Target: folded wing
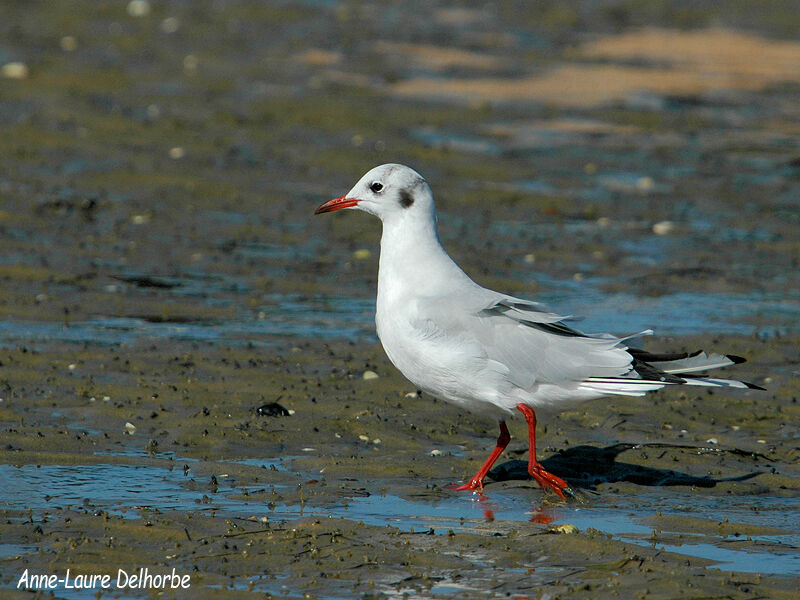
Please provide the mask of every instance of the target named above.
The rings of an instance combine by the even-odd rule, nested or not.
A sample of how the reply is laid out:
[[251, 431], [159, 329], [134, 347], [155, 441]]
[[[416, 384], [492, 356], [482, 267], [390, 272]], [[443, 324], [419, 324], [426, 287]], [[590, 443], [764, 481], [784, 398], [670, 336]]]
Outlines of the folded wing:
[[652, 333], [649, 329], [624, 339], [608, 334], [586, 334], [565, 323], [570, 317], [549, 312], [542, 304], [484, 290], [488, 293], [477, 302], [473, 295], [470, 306], [464, 306], [464, 299], [452, 298], [447, 302], [431, 301], [419, 313], [429, 331], [436, 331], [446, 345], [445, 338], [456, 336], [483, 355], [478, 357], [492, 364], [495, 371], [502, 372], [511, 384], [525, 390], [532, 390], [536, 384], [546, 383], [606, 395], [643, 395], [649, 391], [676, 384], [733, 387], [758, 387], [741, 381], [704, 377], [699, 372], [744, 362], [742, 358], [698, 351], [694, 353], [655, 354], [626, 346], [630, 339]]

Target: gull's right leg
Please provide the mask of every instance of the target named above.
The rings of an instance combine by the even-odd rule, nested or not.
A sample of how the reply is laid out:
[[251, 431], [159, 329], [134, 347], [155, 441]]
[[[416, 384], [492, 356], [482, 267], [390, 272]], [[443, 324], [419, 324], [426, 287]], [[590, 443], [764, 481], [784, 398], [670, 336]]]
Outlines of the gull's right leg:
[[452, 489], [460, 491], [467, 490], [483, 490], [483, 481], [486, 475], [496, 461], [508, 445], [510, 440], [510, 435], [504, 420], [499, 420], [500, 434], [495, 448], [476, 474], [466, 484], [459, 486], [452, 485]]

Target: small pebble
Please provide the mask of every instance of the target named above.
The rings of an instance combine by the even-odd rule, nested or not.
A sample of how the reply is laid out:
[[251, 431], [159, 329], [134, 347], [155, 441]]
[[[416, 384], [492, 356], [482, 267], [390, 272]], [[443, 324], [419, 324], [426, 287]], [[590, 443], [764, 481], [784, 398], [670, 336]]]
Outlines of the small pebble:
[[710, 438], [706, 440], [706, 443], [715, 445], [719, 443], [717, 438]]
[[126, 422], [124, 428], [124, 433], [125, 433], [129, 435], [133, 435], [135, 433], [136, 429], [135, 425], [129, 422]]
[[60, 46], [63, 51], [67, 52], [71, 52], [76, 50], [78, 46], [77, 40], [74, 36], [68, 35], [62, 37], [60, 41]]
[[150, 12], [151, 8], [150, 4], [148, 0], [131, 0], [127, 6], [127, 11], [130, 16], [139, 18], [147, 16]]
[[359, 435], [359, 439], [362, 441], [367, 442], [369, 441], [369, 437], [365, 435]]
[[660, 221], [662, 222], [655, 223], [652, 227], [652, 231], [657, 235], [666, 235], [670, 233], [674, 230], [674, 223], [670, 221]]
[[366, 370], [363, 374], [363, 376], [362, 376], [364, 380], [371, 380], [378, 379], [379, 375], [375, 372], [370, 370]]
[[260, 416], [273, 417], [291, 416], [294, 411], [290, 411], [275, 401], [274, 402], [266, 403], [260, 406], [256, 409], [256, 413]]
[[199, 65], [199, 59], [194, 55], [187, 55], [183, 60], [183, 66], [186, 73], [192, 73], [196, 71]]
[[160, 25], [161, 31], [168, 34], [175, 33], [179, 29], [180, 23], [178, 19], [174, 17], [168, 17], [163, 19]]
[[442, 455], [442, 451], [438, 449], [435, 449], [430, 451], [430, 456], [437, 457]]
[[0, 73], [4, 78], [11, 79], [24, 79], [28, 77], [29, 71], [27, 65], [21, 62], [10, 62], [3, 65], [0, 69]]
[[404, 397], [410, 399], [417, 398], [420, 396], [419, 395], [416, 391], [414, 392], [410, 392], [405, 394]]
[[169, 156], [171, 159], [178, 160], [184, 157], [186, 153], [184, 147], [174, 147], [169, 150]]
[[653, 190], [655, 186], [655, 182], [652, 177], [646, 176], [642, 176], [637, 179], [636, 183], [636, 187], [638, 191], [643, 192], [649, 192]]

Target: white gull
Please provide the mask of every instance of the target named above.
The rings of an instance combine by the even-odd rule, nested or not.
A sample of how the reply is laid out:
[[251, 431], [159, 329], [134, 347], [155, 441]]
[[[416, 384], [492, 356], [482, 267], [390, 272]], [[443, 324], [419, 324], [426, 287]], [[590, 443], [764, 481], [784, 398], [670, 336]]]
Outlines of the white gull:
[[519, 410], [527, 420], [530, 446], [528, 472], [544, 489], [550, 488], [560, 496], [572, 492], [564, 480], [546, 471], [536, 459], [535, 442], [536, 413], [548, 416], [574, 407], [585, 401], [611, 395], [638, 396], [671, 385], [756, 388], [753, 384], [704, 376], [697, 373], [742, 362], [740, 357], [701, 352], [656, 354], [628, 347], [627, 342], [634, 337], [619, 338], [609, 334], [585, 334], [564, 323], [567, 318], [553, 313], [538, 303], [496, 292], [478, 285], [453, 261], [440, 244], [433, 194], [425, 179], [409, 167], [389, 163], [369, 170], [347, 194], [320, 205], [315, 214], [347, 208], [361, 210], [380, 218], [383, 224], [376, 309], [377, 334], [391, 362], [419, 389], [468, 410], [498, 419], [500, 432], [495, 449], [471, 481], [454, 489], [482, 490], [484, 478], [511, 439], [504, 420]]

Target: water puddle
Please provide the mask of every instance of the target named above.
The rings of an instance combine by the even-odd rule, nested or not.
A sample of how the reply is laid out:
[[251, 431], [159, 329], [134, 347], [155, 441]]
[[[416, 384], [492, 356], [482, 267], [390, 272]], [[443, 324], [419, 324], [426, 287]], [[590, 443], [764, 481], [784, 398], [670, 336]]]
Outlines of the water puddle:
[[[68, 508], [79, 509], [101, 509], [110, 513], [123, 515], [135, 518], [139, 515], [129, 513], [147, 507], [156, 507], [160, 510], [190, 511], [202, 509], [202, 497], [206, 490], [195, 492], [185, 490], [183, 485], [187, 480], [182, 469], [177, 467], [173, 469], [140, 465], [99, 464], [95, 465], [26, 465], [19, 467], [0, 465], [0, 479], [3, 483], [2, 509], [32, 510], [35, 514]], [[109, 487], [109, 481], [114, 481], [115, 485]]]
[[[796, 331], [800, 318], [800, 304], [778, 296], [758, 293], [746, 294], [722, 294], [711, 296], [699, 293], [682, 292], [654, 297], [645, 297], [623, 292], [610, 294], [598, 293], [592, 298], [592, 289], [586, 286], [582, 289], [590, 296], [578, 296], [554, 290], [540, 296], [542, 301], [552, 306], [557, 306], [562, 313], [579, 315], [580, 320], [576, 325], [579, 329], [589, 332], [609, 331], [618, 334], [624, 334], [652, 328], [657, 335], [692, 335], [700, 333], [734, 334], [747, 335], [756, 334], [760, 337], [767, 338]], [[754, 322], [770, 324], [757, 327]]]
[[27, 554], [38, 551], [38, 546], [34, 545], [18, 544], [10, 544], [0, 543], [0, 560], [4, 560]]
[[[177, 465], [173, 468], [145, 465], [98, 464], [94, 465], [0, 465], [0, 482], [5, 489], [0, 509], [30, 511], [36, 516], [59, 509], [100, 510], [130, 518], [141, 518], [143, 510], [192, 512], [207, 511], [225, 515], [266, 516], [272, 522], [294, 520], [301, 517], [342, 518], [373, 525], [444, 534], [451, 531], [467, 531], [490, 527], [493, 522], [569, 523], [584, 531], [590, 529], [602, 531], [621, 541], [715, 561], [717, 569], [780, 574], [800, 574], [800, 531], [793, 517], [799, 507], [796, 499], [771, 497], [710, 497], [688, 494], [640, 494], [633, 498], [603, 497], [590, 499], [591, 505], [570, 504], [537, 509], [540, 490], [527, 486], [488, 491], [485, 495], [447, 493], [407, 498], [392, 494], [366, 494], [322, 504], [265, 503], [246, 500], [241, 487], [228, 484], [222, 477], [213, 491], [206, 481], [199, 482]], [[720, 521], [723, 514], [728, 522], [770, 528], [770, 535], [749, 536], [670, 532], [662, 525], [656, 534], [648, 519], [676, 516], [703, 519], [713, 525]], [[291, 470], [291, 458], [227, 461], [281, 470]], [[0, 543], [0, 557], [28, 553], [31, 547]]]
[[[600, 277], [585, 277], [577, 280], [559, 279], [537, 274], [536, 281], [542, 288], [536, 299], [553, 308], [560, 314], [577, 316], [577, 329], [589, 332], [609, 332], [625, 334], [651, 328], [659, 335], [689, 335], [708, 332], [746, 335], [757, 334], [762, 338], [796, 331], [800, 320], [800, 303], [779, 295], [759, 292], [718, 294], [679, 292], [657, 296], [641, 296], [631, 292], [606, 292], [603, 288], [609, 281]], [[755, 323], [769, 323], [766, 327]]]
[[85, 321], [67, 323], [50, 321], [0, 320], [0, 347], [14, 347], [23, 344], [66, 342], [80, 344], [88, 343], [100, 345], [133, 345], [151, 340], [176, 340], [194, 342], [245, 344], [256, 346], [274, 346], [276, 337], [290, 337], [315, 339], [346, 338], [359, 340], [374, 337], [374, 300], [341, 297], [298, 297], [290, 295], [270, 298], [268, 303], [255, 315], [247, 313], [236, 320], [200, 320], [188, 322], [162, 322], [140, 318], [116, 317], [102, 317]]
[[[696, 496], [669, 497], [653, 494], [643, 494], [613, 507], [581, 508], [559, 507], [545, 511], [557, 521], [569, 522], [582, 530], [592, 528], [601, 530], [623, 541], [676, 553], [717, 561], [711, 568], [755, 573], [800, 574], [800, 531], [792, 514], [798, 509], [797, 499], [765, 497], [753, 498], [710, 497]], [[657, 529], [648, 522], [656, 517], [679, 517], [705, 520], [710, 524], [723, 522], [722, 514], [726, 522], [780, 529], [787, 533], [779, 535], [718, 535], [682, 530], [682, 535], [665, 527]], [[732, 548], [737, 543], [748, 544], [748, 548], [736, 549]], [[676, 536], [682, 537], [679, 543], [674, 540]]]
[[497, 156], [501, 155], [503, 151], [502, 147], [487, 138], [461, 133], [444, 132], [431, 127], [417, 127], [410, 130], [410, 137], [432, 148], [441, 149], [471, 154]]
[[[49, 321], [0, 320], [0, 347], [11, 348], [27, 344], [50, 344], [59, 342], [102, 345], [133, 345], [154, 340], [172, 340], [272, 347], [278, 338], [328, 339], [345, 338], [357, 341], [374, 341], [374, 299], [356, 297], [281, 295], [269, 295], [257, 314], [246, 313], [234, 320], [219, 320], [179, 322], [160, 322], [143, 318], [101, 317], [87, 321], [66, 323]], [[580, 317], [579, 328], [586, 331], [607, 331], [619, 334], [652, 328], [659, 334], [681, 335], [710, 332], [768, 337], [795, 332], [800, 321], [800, 304], [777, 294], [754, 292], [747, 294], [710, 294], [683, 292], [652, 297], [625, 292], [609, 293], [603, 292], [603, 278], [587, 277], [580, 280], [559, 280], [538, 274], [537, 283], [542, 287], [537, 299], [561, 313]], [[764, 327], [755, 323], [770, 323]]]

